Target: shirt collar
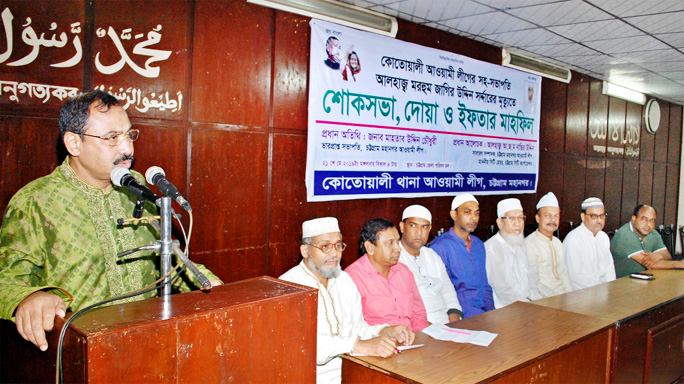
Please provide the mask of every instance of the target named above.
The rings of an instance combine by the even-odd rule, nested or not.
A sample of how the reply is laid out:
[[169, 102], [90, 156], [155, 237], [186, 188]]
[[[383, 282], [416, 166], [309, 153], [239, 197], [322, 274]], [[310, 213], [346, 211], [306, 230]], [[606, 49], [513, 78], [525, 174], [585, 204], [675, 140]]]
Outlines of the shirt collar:
[[[103, 189], [95, 187], [87, 183], [78, 177], [73, 170], [70, 165], [70, 156], [67, 156], [63, 162], [58, 168], [65, 179], [73, 186], [80, 191], [86, 194], [93, 195], [97, 195], [101, 196], [105, 194]], [[111, 193], [114, 187], [109, 189]]]

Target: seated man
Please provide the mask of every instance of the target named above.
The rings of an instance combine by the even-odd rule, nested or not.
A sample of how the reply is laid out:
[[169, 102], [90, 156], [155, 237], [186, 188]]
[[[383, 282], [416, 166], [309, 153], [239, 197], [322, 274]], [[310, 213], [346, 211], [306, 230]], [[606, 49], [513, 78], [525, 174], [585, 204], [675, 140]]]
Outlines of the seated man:
[[395, 347], [398, 343], [412, 345], [415, 335], [404, 325], [389, 327], [385, 324], [370, 326], [363, 320], [361, 298], [355, 284], [345, 272], [341, 271], [340, 264], [342, 253], [346, 246], [343, 242], [337, 219], [332, 217], [326, 217], [307, 221], [302, 224], [302, 243], [300, 251], [303, 258], [301, 262], [280, 277], [280, 279], [304, 285], [318, 289], [317, 356], [317, 383], [337, 383], [341, 382], [341, 358], [337, 355], [354, 352], [374, 356], [387, 357], [396, 353]]
[[515, 198], [509, 198], [500, 201], [497, 205], [497, 213], [498, 217], [496, 221], [499, 230], [497, 234], [485, 242], [485, 247], [487, 255], [486, 265], [488, 280], [493, 290], [494, 303], [496, 308], [502, 308], [516, 301], [531, 301], [541, 298], [533, 271], [529, 267], [525, 251], [523, 230], [525, 219], [520, 201]]
[[569, 279], [576, 290], [615, 280], [616, 276], [610, 249], [610, 241], [606, 233], [602, 231], [605, 224], [606, 213], [602, 201], [595, 197], [585, 199], [581, 206], [581, 214], [582, 224], [570, 232], [564, 240], [563, 245]]
[[427, 312], [428, 322], [444, 324], [462, 319], [463, 315], [454, 287], [450, 280], [443, 262], [439, 256], [432, 250], [425, 247], [430, 233], [432, 215], [428, 209], [420, 205], [412, 205], [403, 210], [402, 221], [398, 224], [402, 235], [400, 243], [401, 251], [399, 261], [409, 267], [414, 277]]
[[[7, 206], [0, 231], [0, 318], [7, 319], [15, 318], [17, 329], [20, 335], [44, 351], [48, 348], [44, 332], [53, 329], [55, 315], [63, 317], [67, 309], [75, 311], [100, 301], [141, 289], [156, 280], [156, 258], [152, 252], [141, 252], [134, 258], [119, 261], [117, 253], [154, 242], [157, 236], [149, 225], [116, 225], [116, 218], [131, 217], [137, 198], [125, 188], [113, 186], [110, 180], [111, 170], [117, 166], [132, 167], [135, 141], [139, 130], [133, 129], [126, 113], [116, 98], [103, 91], [89, 91], [66, 101], [60, 112], [59, 123], [61, 139], [69, 155], [51, 174], [33, 181], [17, 192]], [[217, 277], [198, 265], [214, 285], [221, 284]], [[155, 291], [144, 295], [122, 300], [118, 303], [156, 296]], [[156, 208], [147, 203], [146, 215], [156, 215]], [[145, 182], [139, 173], [130, 171], [141, 184]], [[190, 290], [189, 286], [179, 285], [182, 290]]]
[[416, 333], [429, 325], [425, 308], [413, 275], [406, 265], [398, 263], [401, 250], [399, 243], [399, 234], [393, 223], [385, 219], [377, 218], [366, 222], [363, 226], [359, 239], [360, 251], [365, 254], [349, 266], [345, 270], [355, 282], [362, 297], [363, 313], [366, 322], [372, 325], [385, 323], [406, 325]]
[[548, 297], [572, 291], [572, 285], [568, 277], [562, 243], [554, 234], [560, 224], [560, 210], [557, 197], [551, 191], [541, 198], [536, 207], [537, 211], [535, 218], [539, 228], [525, 239], [526, 252], [530, 268], [535, 274], [540, 292], [543, 297]]
[[615, 234], [610, 243], [610, 248], [613, 258], [617, 278], [649, 269], [663, 269], [684, 268], [684, 260], [673, 261], [669, 252], [663, 242], [659, 233], [655, 230], [656, 212], [654, 208], [640, 203], [635, 209], [631, 221], [622, 226]]
[[454, 222], [453, 228], [441, 235], [433, 241], [430, 247], [442, 258], [463, 310], [464, 318], [467, 318], [494, 309], [494, 302], [492, 294], [492, 289], [488, 282], [485, 264], [486, 255], [484, 245], [480, 239], [470, 234], [476, 230], [479, 220], [480, 211], [478, 202], [473, 195], [465, 192], [456, 196], [452, 202], [450, 215]]

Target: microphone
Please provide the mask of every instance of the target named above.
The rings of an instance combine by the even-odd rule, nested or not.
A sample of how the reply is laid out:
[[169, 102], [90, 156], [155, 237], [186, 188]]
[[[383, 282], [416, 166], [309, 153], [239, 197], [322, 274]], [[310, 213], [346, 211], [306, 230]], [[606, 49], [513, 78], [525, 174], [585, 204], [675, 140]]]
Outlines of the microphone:
[[158, 205], [158, 199], [160, 198], [144, 185], [140, 184], [133, 176], [127, 168], [123, 167], [115, 167], [110, 174], [110, 179], [115, 186], [121, 187], [125, 187], [132, 193], [140, 198], [143, 198], [150, 201], [156, 205]]
[[181, 194], [175, 186], [166, 178], [164, 170], [161, 167], [153, 166], [148, 168], [145, 174], [146, 181], [150, 184], [157, 186], [158, 188], [164, 195], [169, 197], [176, 201], [182, 208], [188, 212], [192, 212], [192, 209], [189, 203]]

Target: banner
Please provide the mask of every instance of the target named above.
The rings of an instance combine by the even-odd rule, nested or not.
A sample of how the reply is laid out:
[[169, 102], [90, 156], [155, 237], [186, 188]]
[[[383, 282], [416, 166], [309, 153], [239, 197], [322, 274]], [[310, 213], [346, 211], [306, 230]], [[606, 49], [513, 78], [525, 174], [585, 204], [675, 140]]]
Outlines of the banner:
[[311, 20], [308, 141], [306, 179], [308, 202], [366, 198], [447, 196], [466, 191], [476, 195], [534, 193], [537, 187], [539, 155], [539, 121], [541, 77], [450, 53], [318, 20]]

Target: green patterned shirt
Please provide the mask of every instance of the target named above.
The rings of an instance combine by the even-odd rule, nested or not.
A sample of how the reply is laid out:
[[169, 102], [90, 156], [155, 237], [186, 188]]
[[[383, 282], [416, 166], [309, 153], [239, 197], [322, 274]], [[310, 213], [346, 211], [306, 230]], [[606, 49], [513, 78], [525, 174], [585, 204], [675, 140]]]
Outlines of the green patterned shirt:
[[[28, 295], [39, 290], [45, 290], [63, 298], [68, 308], [74, 311], [99, 301], [134, 291], [154, 282], [159, 274], [156, 268], [156, 255], [150, 251], [141, 251], [120, 260], [116, 257], [118, 252], [153, 243], [157, 239], [153, 228], [146, 224], [118, 226], [115, 219], [131, 217], [137, 199], [124, 188], [112, 186], [108, 192], [90, 185], [78, 178], [71, 168], [68, 157], [55, 171], [26, 185], [11, 200], [4, 214], [0, 235], [0, 318], [11, 319], [18, 304]], [[155, 292], [116, 303], [154, 297]], [[147, 203], [145, 215], [153, 215], [156, 207]], [[219, 279], [199, 264], [200, 269], [210, 279]], [[177, 288], [183, 291], [191, 290], [182, 281]], [[131, 171], [140, 182], [144, 182], [141, 174]]]

